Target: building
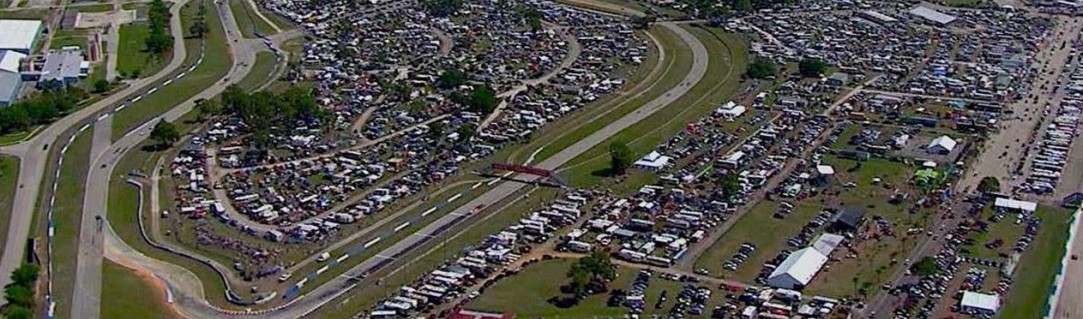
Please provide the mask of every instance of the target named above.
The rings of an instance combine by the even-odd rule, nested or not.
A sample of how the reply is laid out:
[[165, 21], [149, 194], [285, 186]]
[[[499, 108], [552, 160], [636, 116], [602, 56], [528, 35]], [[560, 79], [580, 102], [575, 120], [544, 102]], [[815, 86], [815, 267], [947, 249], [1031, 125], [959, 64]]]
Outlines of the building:
[[730, 120], [738, 118], [746, 112], [747, 108], [732, 101], [731, 101], [724, 104], [715, 110], [714, 113], [717, 116], [721, 116], [725, 118]]
[[990, 315], [995, 314], [999, 307], [1000, 301], [998, 296], [968, 291], [963, 291], [963, 295], [960, 301], [960, 308], [966, 313], [972, 313]]
[[0, 34], [0, 51], [7, 50], [19, 52], [25, 54], [30, 54], [37, 42], [43, 30], [43, 25], [42, 21], [36, 20], [18, 20], [4, 19], [0, 21], [0, 30], [4, 30]]
[[47, 55], [43, 69], [39, 72], [39, 87], [43, 85], [74, 84], [89, 74], [89, 62], [85, 61], [81, 50], [77, 47], [65, 47], [59, 50], [50, 50]]
[[864, 224], [866, 212], [862, 208], [853, 206], [849, 207], [844, 207], [842, 211], [833, 216], [830, 222], [829, 230], [836, 232], [853, 232], [858, 230]]
[[787, 289], [799, 290], [808, 285], [815, 276], [827, 262], [828, 257], [810, 246], [793, 252], [770, 274], [767, 280], [768, 286]]
[[928, 144], [927, 148], [927, 152], [935, 154], [949, 154], [954, 150], [957, 145], [957, 141], [946, 135], [943, 135], [933, 140]]
[[827, 78], [826, 83], [827, 85], [839, 87], [847, 85], [850, 81], [850, 75], [846, 73], [840, 72], [836, 72]]
[[0, 51], [0, 107], [10, 105], [16, 98], [19, 92], [22, 82], [22, 77], [20, 73], [20, 67], [21, 61], [27, 57], [27, 55], [16, 51]]
[[826, 256], [830, 256], [833, 252], [845, 239], [845, 237], [840, 235], [829, 233], [823, 233], [814, 241], [811, 247], [820, 253]]
[[999, 210], [1014, 211], [1024, 213], [1034, 213], [1037, 207], [1037, 203], [1033, 202], [1019, 200], [999, 197], [994, 200], [994, 207]]
[[909, 11], [910, 14], [924, 20], [929, 23], [937, 26], [946, 27], [958, 19], [953, 16], [923, 6], [919, 6]]
[[876, 23], [883, 24], [890, 24], [899, 21], [893, 17], [884, 14], [877, 11], [871, 10], [866, 10], [858, 13], [859, 16], [866, 19]]
[[509, 313], [492, 313], [470, 310], [460, 309], [451, 313], [447, 318], [450, 319], [514, 319], [516, 315]]

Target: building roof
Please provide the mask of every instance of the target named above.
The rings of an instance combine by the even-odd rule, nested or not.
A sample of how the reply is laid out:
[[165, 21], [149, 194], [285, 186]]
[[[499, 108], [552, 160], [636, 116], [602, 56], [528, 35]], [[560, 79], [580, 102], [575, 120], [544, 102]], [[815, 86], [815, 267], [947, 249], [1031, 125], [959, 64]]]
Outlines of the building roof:
[[996, 198], [994, 203], [995, 207], [999, 208], [1014, 209], [1020, 210], [1028, 212], [1033, 212], [1036, 210], [1037, 204], [1033, 202], [1019, 200], [1006, 198]]
[[509, 313], [492, 313], [469, 310], [461, 309], [450, 314], [447, 318], [450, 319], [514, 319], [516, 315]]
[[898, 20], [897, 19], [874, 10], [865, 10], [864, 14], [877, 20], [880, 20], [876, 22], [880, 22], [885, 23], [895, 22]]
[[910, 14], [917, 16], [936, 23], [944, 25], [949, 24], [957, 19], [956, 17], [922, 6], [918, 6], [910, 11]]
[[786, 275], [802, 285], [807, 285], [827, 261], [828, 257], [810, 246], [793, 252], [774, 270], [768, 278], [772, 282], [775, 278]]
[[833, 251], [842, 243], [845, 237], [835, 234], [827, 233], [823, 233], [815, 240], [812, 246], [815, 250], [826, 256], [830, 256]]
[[21, 80], [21, 75], [17, 73], [4, 72], [0, 72], [0, 105], [7, 105], [14, 101], [20, 86]]
[[949, 152], [953, 150], [957, 146], [957, 141], [946, 135], [943, 135], [931, 141], [927, 148], [931, 149], [935, 147], [940, 147], [944, 149]]
[[824, 175], [833, 175], [835, 174], [835, 170], [832, 166], [828, 165], [817, 165], [816, 169], [819, 174]]
[[0, 33], [0, 49], [28, 51], [32, 49], [34, 43], [42, 27], [42, 22], [38, 20], [18, 20], [4, 19], [0, 21], [0, 30], [5, 30]]
[[50, 50], [46, 58], [45, 64], [42, 70], [43, 74], [40, 81], [58, 80], [63, 81], [64, 79], [77, 78], [82, 74], [81, 70], [84, 61], [81, 50], [76, 47], [74, 48], [64, 48], [60, 50]]
[[990, 312], [994, 312], [999, 308], [1000, 302], [998, 295], [992, 295], [968, 291], [963, 291], [963, 296], [960, 302], [960, 306], [968, 308], [982, 309]]
[[27, 55], [20, 52], [7, 50], [0, 50], [0, 71], [4, 71], [14, 73], [19, 73], [19, 65], [21, 60], [27, 57]]
[[853, 206], [847, 206], [842, 209], [842, 211], [833, 217], [832, 224], [841, 225], [851, 228], [857, 228], [860, 224], [865, 215], [865, 211], [861, 207]]

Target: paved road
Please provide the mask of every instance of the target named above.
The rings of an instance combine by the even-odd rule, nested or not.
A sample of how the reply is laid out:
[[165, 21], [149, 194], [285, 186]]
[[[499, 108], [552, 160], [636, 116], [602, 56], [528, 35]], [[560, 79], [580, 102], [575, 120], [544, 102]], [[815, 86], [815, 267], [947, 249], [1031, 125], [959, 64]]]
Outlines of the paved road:
[[[0, 274], [9, 274], [23, 261], [27, 239], [30, 233], [31, 223], [36, 206], [46, 163], [53, 149], [46, 149], [68, 130], [77, 126], [104, 110], [115, 106], [129, 97], [146, 91], [150, 85], [154, 84], [182, 66], [186, 53], [183, 42], [177, 41], [178, 45], [174, 46], [173, 59], [161, 72], [149, 77], [132, 81], [129, 87], [60, 119], [44, 129], [35, 137], [22, 143], [0, 148], [0, 153], [14, 155], [20, 157], [19, 185], [13, 203], [12, 213], [2, 258], [0, 258]], [[179, 11], [187, 0], [179, 0], [171, 9], [172, 16], [171, 25], [173, 36], [178, 39], [183, 37]], [[2, 275], [0, 279], [0, 286], [5, 286], [11, 282], [7, 275]]]
[[[121, 138], [115, 143], [111, 143], [112, 115], [95, 124], [89, 174], [86, 181], [80, 237], [80, 242], [72, 314], [73, 318], [97, 319], [100, 315], [101, 265], [103, 254], [103, 225], [100, 220], [106, 216], [109, 179], [115, 165], [126, 153], [149, 136], [148, 132], [157, 119], [148, 122]], [[209, 87], [168, 112], [162, 117], [169, 121], [175, 120], [192, 109], [195, 100], [212, 98], [220, 93], [229, 85], [240, 81], [250, 71], [255, 59], [256, 52], [264, 46], [257, 40], [243, 40], [239, 38], [240, 32], [228, 5], [222, 4], [219, 8], [219, 17], [222, 21], [233, 60], [231, 68], [224, 77], [229, 80]]]

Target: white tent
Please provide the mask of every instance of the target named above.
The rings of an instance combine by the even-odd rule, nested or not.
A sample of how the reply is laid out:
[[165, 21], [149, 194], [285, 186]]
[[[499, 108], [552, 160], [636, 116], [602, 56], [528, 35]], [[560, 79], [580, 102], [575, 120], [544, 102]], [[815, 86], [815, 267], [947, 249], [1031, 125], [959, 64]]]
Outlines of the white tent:
[[807, 285], [820, 270], [829, 258], [812, 247], [808, 247], [796, 251], [790, 254], [771, 274], [768, 278], [767, 282], [769, 286], [777, 288], [792, 289], [800, 289]]
[[660, 169], [664, 167], [669, 163], [672, 158], [668, 156], [664, 156], [656, 151], [651, 152], [639, 160], [634, 163], [634, 165], [650, 169]]
[[957, 141], [946, 135], [943, 135], [931, 141], [927, 148], [927, 152], [934, 153], [943, 154], [950, 153], [957, 145]]
[[824, 233], [817, 238], [812, 245], [812, 248], [826, 256], [829, 256], [843, 241], [845, 237], [840, 235], [828, 233]]
[[730, 101], [716, 109], [714, 113], [717, 116], [723, 116], [729, 119], [733, 119], [741, 116], [746, 112], [747, 108], [732, 101]]
[[1017, 210], [1025, 212], [1032, 213], [1036, 210], [1037, 204], [1033, 202], [1012, 199], [1004, 198], [996, 198], [994, 203], [995, 207], [1000, 209]]
[[996, 295], [992, 295], [968, 291], [963, 291], [963, 296], [960, 302], [960, 307], [964, 310], [970, 312], [974, 312], [990, 314], [994, 314], [999, 307], [1000, 303], [999, 297]]
[[818, 165], [816, 168], [818, 173], [822, 175], [833, 175], [835, 174], [835, 170], [832, 166], [828, 165]]

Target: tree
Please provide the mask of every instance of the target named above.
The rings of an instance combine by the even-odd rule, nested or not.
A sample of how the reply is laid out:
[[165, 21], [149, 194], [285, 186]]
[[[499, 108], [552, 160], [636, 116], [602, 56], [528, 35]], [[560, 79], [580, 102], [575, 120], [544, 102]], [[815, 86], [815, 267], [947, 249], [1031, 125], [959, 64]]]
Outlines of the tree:
[[535, 8], [523, 6], [519, 11], [527, 26], [534, 30], [534, 31], [541, 30], [543, 26], [542, 23], [543, 14]]
[[747, 13], [753, 11], [754, 8], [751, 0], [736, 0], [734, 3], [734, 8], [739, 11]]
[[102, 93], [106, 91], [110, 88], [111, 85], [109, 81], [104, 79], [97, 79], [93, 84], [93, 92], [96, 93]]
[[459, 139], [463, 141], [467, 141], [476, 134], [477, 130], [477, 125], [473, 123], [465, 123], [456, 128], [456, 133], [459, 134]]
[[475, 85], [469, 95], [464, 95], [458, 92], [452, 94], [451, 99], [456, 102], [467, 106], [468, 111], [484, 114], [488, 114], [495, 110], [498, 105], [498, 101], [495, 90], [487, 85]]
[[770, 59], [763, 57], [756, 57], [752, 63], [748, 67], [746, 71], [746, 75], [751, 78], [756, 79], [763, 79], [775, 75], [777, 71], [777, 67]]
[[447, 17], [460, 9], [462, 5], [462, 0], [422, 0], [422, 7], [427, 10], [431, 14], [440, 17]]
[[434, 140], [438, 140], [444, 135], [445, 125], [443, 121], [436, 121], [428, 124], [429, 129], [428, 133], [428, 137]]
[[936, 274], [939, 268], [932, 257], [924, 257], [916, 263], [910, 266], [910, 271], [921, 276], [930, 276]]
[[442, 89], [451, 89], [467, 83], [467, 77], [465, 73], [460, 70], [456, 69], [448, 69], [440, 75], [437, 82], [437, 86]]
[[10, 319], [29, 319], [33, 318], [33, 311], [25, 307], [14, 305], [10, 305], [5, 307], [3, 311], [5, 318]]
[[799, 62], [798, 68], [800, 74], [806, 77], [818, 77], [824, 73], [829, 67], [827, 63], [821, 60], [817, 59], [808, 58]]
[[34, 293], [31, 287], [16, 285], [9, 285], [5, 290], [5, 300], [10, 304], [21, 306], [28, 308], [34, 308]]
[[198, 99], [195, 103], [195, 107], [197, 111], [197, 118], [201, 120], [209, 116], [219, 115], [222, 111], [222, 104], [215, 100]]
[[611, 161], [611, 170], [616, 174], [623, 174], [634, 160], [632, 152], [625, 142], [618, 141], [610, 143], [609, 150]]
[[24, 263], [13, 271], [11, 275], [12, 284], [28, 287], [32, 287], [38, 279], [40, 268], [34, 264]]
[[172, 49], [174, 39], [168, 31], [170, 16], [169, 9], [162, 0], [153, 0], [148, 11], [149, 33], [144, 43], [147, 51], [158, 54], [165, 52]]
[[171, 145], [180, 139], [180, 134], [175, 125], [169, 122], [161, 120], [154, 126], [149, 136], [161, 145]]
[[979, 191], [985, 193], [991, 193], [1000, 192], [1000, 183], [998, 179], [991, 176], [987, 176], [982, 179], [979, 183], [978, 188]]
[[723, 181], [722, 186], [722, 191], [724, 196], [728, 198], [735, 196], [740, 194], [741, 189], [739, 180], [736, 174], [728, 174]]
[[616, 277], [616, 271], [607, 254], [599, 251], [577, 260], [568, 271], [567, 276], [571, 281], [569, 287], [572, 293], [578, 295], [586, 293], [589, 287], [593, 285], [598, 285], [604, 287], [606, 283]]

